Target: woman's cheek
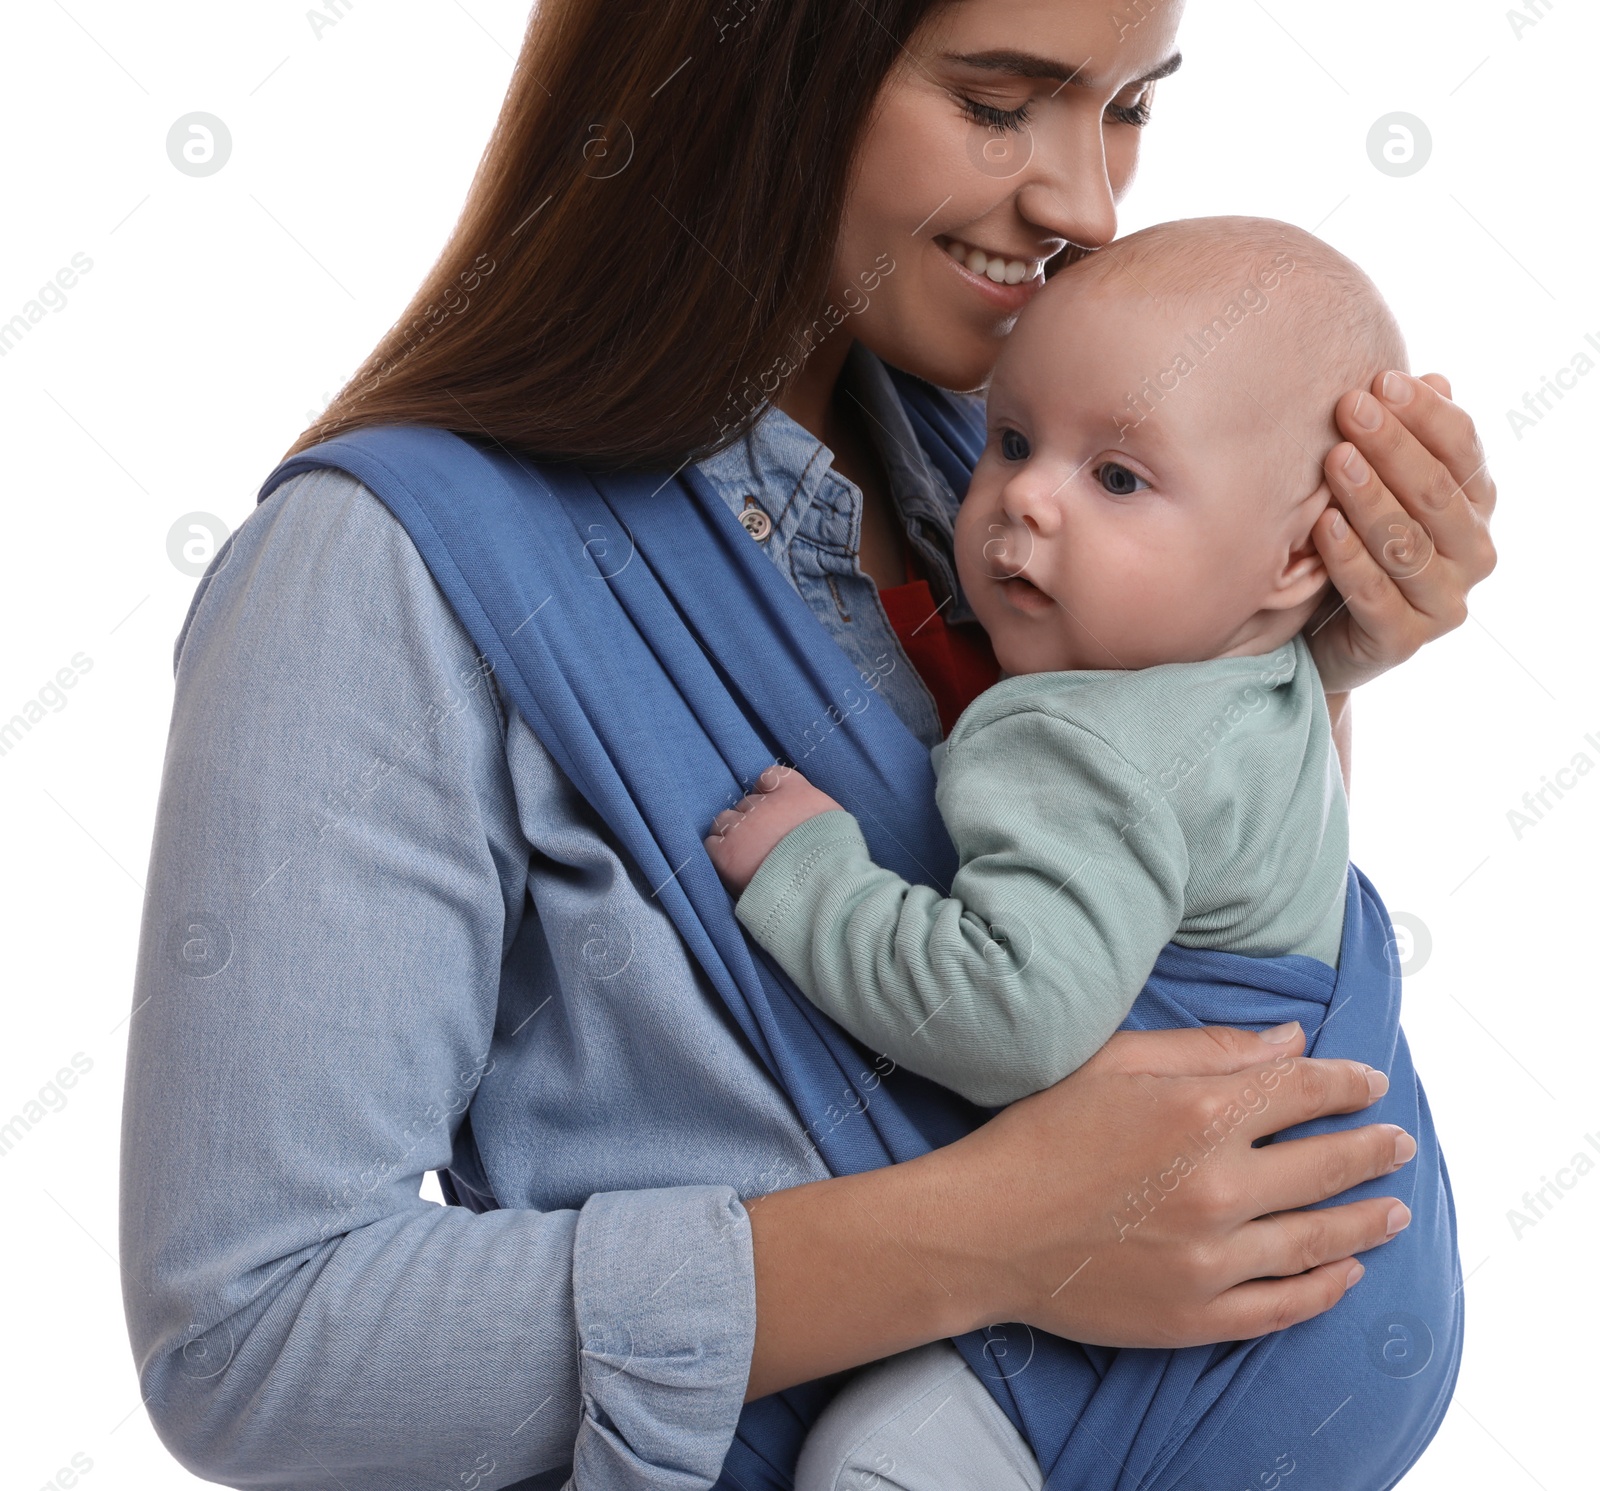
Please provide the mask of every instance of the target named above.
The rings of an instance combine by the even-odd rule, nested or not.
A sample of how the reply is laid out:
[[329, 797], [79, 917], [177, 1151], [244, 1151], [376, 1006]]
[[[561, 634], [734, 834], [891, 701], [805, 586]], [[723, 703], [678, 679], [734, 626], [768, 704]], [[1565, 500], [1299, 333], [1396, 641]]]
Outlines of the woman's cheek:
[[1107, 142], [1106, 153], [1107, 172], [1114, 201], [1120, 203], [1137, 174], [1141, 137], [1139, 130], [1124, 127], [1116, 131], [1113, 137]]
[[[992, 210], [998, 199], [996, 184], [974, 169], [968, 145], [975, 133], [981, 138], [987, 132], [967, 121], [946, 95], [903, 84], [888, 97], [869, 138], [863, 157], [868, 163], [855, 199], [880, 205], [885, 225], [872, 251], [891, 247], [890, 234], [902, 243], [927, 221], [928, 206], [942, 202], [938, 220], [948, 223], [970, 221]], [[926, 241], [936, 229], [930, 224], [917, 236]]]

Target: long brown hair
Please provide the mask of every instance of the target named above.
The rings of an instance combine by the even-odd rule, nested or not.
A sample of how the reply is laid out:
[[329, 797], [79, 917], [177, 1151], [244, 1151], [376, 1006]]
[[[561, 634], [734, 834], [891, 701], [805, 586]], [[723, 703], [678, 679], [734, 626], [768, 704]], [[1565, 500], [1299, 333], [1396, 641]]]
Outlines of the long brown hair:
[[793, 375], [805, 328], [824, 303], [854, 155], [882, 83], [917, 26], [951, 0], [661, 0], [639, 7], [608, 0], [540, 0], [532, 16], [506, 99], [451, 238], [408, 308], [289, 455], [358, 425], [416, 422], [531, 454], [603, 467], [678, 465], [728, 444]]

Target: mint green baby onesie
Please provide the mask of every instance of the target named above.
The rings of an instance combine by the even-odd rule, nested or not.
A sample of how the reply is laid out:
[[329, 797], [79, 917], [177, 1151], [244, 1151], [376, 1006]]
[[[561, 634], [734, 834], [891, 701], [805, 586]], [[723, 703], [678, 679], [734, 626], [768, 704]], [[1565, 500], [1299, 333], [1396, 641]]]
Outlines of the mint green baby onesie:
[[736, 916], [812, 1001], [871, 1048], [985, 1106], [1001, 1106], [1058, 1081], [1091, 1056], [1118, 1029], [1167, 942], [1265, 957], [1299, 953], [1337, 967], [1349, 851], [1347, 806], [1324, 695], [1308, 647], [1299, 636], [1271, 653], [1125, 671], [1070, 671], [1008, 676], [974, 700], [930, 756], [937, 776], [936, 801], [961, 862], [947, 896], [874, 865], [854, 815], [833, 809], [798, 825], [775, 845], [735, 904]]

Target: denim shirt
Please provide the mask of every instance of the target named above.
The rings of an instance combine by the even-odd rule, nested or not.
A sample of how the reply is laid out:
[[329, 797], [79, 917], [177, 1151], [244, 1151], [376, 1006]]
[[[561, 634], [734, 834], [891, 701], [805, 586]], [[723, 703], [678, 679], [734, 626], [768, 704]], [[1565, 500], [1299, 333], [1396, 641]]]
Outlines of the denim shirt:
[[[176, 683], [135, 976], [122, 1130], [121, 1256], [126, 1317], [148, 1411], [166, 1447], [198, 1476], [236, 1486], [392, 1491], [415, 1488], [693, 1488], [715, 1483], [742, 1405], [755, 1331], [753, 1263], [745, 1199], [828, 1175], [788, 1101], [743, 1039], [630, 859], [501, 693], [401, 526], [369, 490], [343, 473], [322, 469], [287, 481], [238, 528], [201, 578], [175, 648]], [[774, 407], [752, 431], [700, 467], [871, 684], [930, 747], [941, 736], [933, 698], [911, 667], [858, 560], [862, 497], [815, 438]], [[881, 363], [857, 343], [842, 378], [864, 407], [899, 513], [952, 620], [972, 617], [954, 577], [949, 540], [958, 499], [918, 447]], [[454, 1190], [494, 1210], [436, 1206], [417, 1194], [426, 1172], [447, 1169]]]

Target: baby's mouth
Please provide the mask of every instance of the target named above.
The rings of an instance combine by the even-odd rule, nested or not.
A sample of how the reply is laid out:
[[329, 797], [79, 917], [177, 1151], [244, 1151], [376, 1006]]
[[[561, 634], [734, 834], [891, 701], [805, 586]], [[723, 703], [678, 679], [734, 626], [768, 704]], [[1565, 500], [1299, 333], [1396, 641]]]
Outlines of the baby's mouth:
[[1017, 564], [1016, 569], [1011, 567], [1012, 562], [1008, 555], [1002, 554], [989, 555], [990, 574], [992, 578], [1001, 583], [1013, 583], [1035, 590], [1039, 589], [1025, 574], [1026, 561]]
[[1052, 607], [1056, 604], [1050, 595], [1020, 574], [998, 577], [996, 584], [1008, 600], [1020, 608], [1032, 612]]

